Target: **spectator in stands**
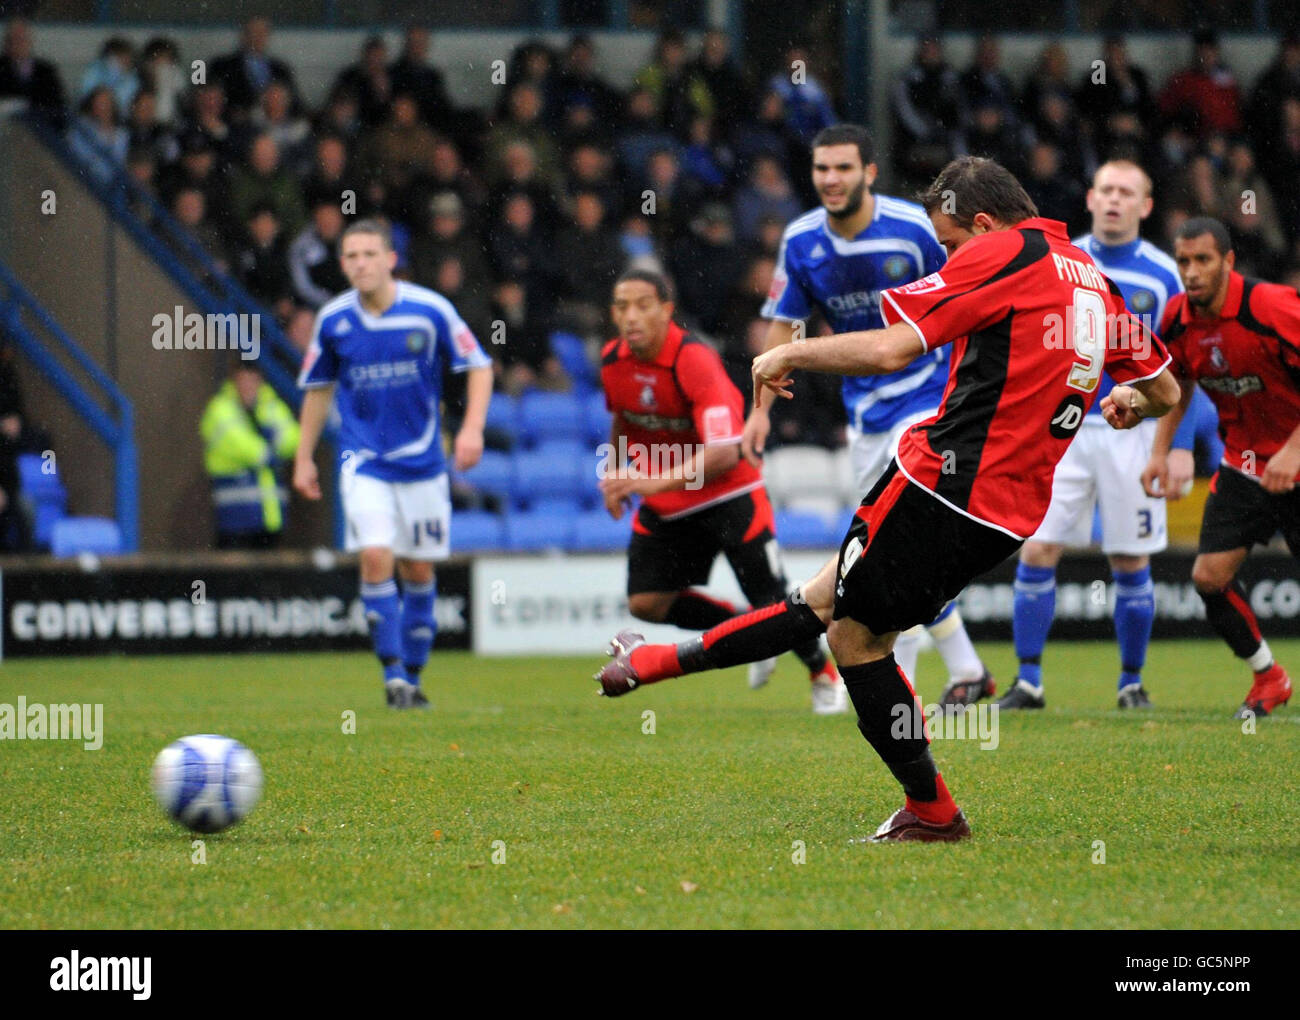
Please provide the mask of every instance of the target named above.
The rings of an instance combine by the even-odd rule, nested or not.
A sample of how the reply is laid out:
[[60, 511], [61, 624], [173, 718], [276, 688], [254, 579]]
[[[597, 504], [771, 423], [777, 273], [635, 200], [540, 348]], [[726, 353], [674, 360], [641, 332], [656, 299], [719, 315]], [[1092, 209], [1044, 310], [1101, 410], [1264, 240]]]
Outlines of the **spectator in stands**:
[[492, 342], [493, 331], [490, 289], [485, 278], [474, 279], [459, 256], [449, 255], [434, 265], [428, 286], [451, 301], [475, 335], [484, 338], [484, 345]]
[[60, 76], [52, 63], [34, 56], [31, 28], [26, 19], [14, 18], [7, 22], [4, 35], [3, 51], [0, 55], [0, 100], [17, 98], [26, 100], [30, 108], [44, 116], [56, 129], [62, 129], [66, 120], [63, 86]]
[[570, 198], [581, 192], [594, 192], [599, 195], [607, 222], [620, 218], [622, 206], [622, 193], [612, 174], [612, 156], [608, 150], [592, 143], [578, 144], [570, 151], [567, 164], [566, 192]]
[[684, 230], [695, 207], [690, 183], [682, 180], [678, 158], [672, 150], [662, 150], [653, 154], [648, 161], [644, 178], [635, 192], [628, 195], [626, 207], [639, 210], [650, 217], [657, 244], [662, 251]]
[[430, 34], [427, 28], [413, 25], [406, 29], [402, 53], [388, 70], [392, 94], [408, 93], [415, 99], [422, 121], [436, 132], [453, 136], [458, 130], [458, 118], [457, 111], [447, 91], [443, 73], [428, 63]]
[[153, 92], [156, 97], [157, 119], [163, 125], [172, 129], [179, 128], [182, 101], [189, 84], [188, 74], [181, 68], [179, 49], [174, 41], [168, 37], [157, 36], [147, 42], [142, 52], [138, 71], [142, 88]]
[[[226, 244], [222, 229], [210, 216], [203, 191], [197, 187], [187, 186], [179, 189], [172, 198], [171, 213], [180, 225], [187, 230], [222, 271], [226, 266]], [[206, 267], [199, 262], [190, 259], [188, 253], [178, 252], [189, 269], [202, 281], [206, 281], [208, 275]]]
[[770, 156], [785, 166], [796, 166], [791, 157], [795, 151], [804, 148], [796, 143], [786, 124], [783, 99], [777, 91], [768, 90], [761, 94], [755, 117], [740, 118], [731, 128], [731, 143], [735, 159], [734, 175], [743, 180], [751, 171], [755, 160], [760, 156]]
[[199, 133], [206, 137], [212, 150], [217, 157], [219, 172], [226, 173], [243, 154], [240, 150], [243, 132], [234, 132], [227, 120], [225, 94], [221, 84], [211, 82], [197, 86], [190, 96], [189, 110], [184, 120], [181, 135]]
[[600, 193], [596, 191], [580, 191], [572, 197], [570, 223], [557, 234], [554, 249], [558, 290], [562, 300], [559, 310], [560, 326], [588, 339], [601, 340], [607, 324], [607, 304], [614, 282], [623, 269], [626, 260], [615, 234], [606, 224], [606, 210]]
[[1161, 115], [1167, 118], [1183, 118], [1197, 138], [1216, 132], [1232, 135], [1241, 129], [1241, 95], [1235, 75], [1221, 58], [1217, 35], [1213, 30], [1204, 29], [1195, 32], [1193, 61], [1190, 66], [1174, 74], [1161, 92], [1158, 101]]
[[717, 336], [725, 329], [729, 298], [746, 265], [745, 253], [737, 243], [731, 211], [723, 203], [708, 203], [690, 223], [689, 232], [671, 247], [667, 266], [676, 284], [679, 309], [706, 333]]
[[242, 243], [235, 248], [231, 260], [232, 272], [255, 299], [273, 310], [278, 320], [284, 321], [292, 311], [294, 290], [289, 268], [289, 250], [273, 207], [269, 202], [255, 205], [247, 222]]
[[341, 204], [345, 201], [345, 191], [351, 191], [358, 200], [357, 215], [367, 215], [369, 211], [360, 207], [362, 191], [351, 177], [347, 146], [339, 135], [327, 133], [314, 136], [314, 151], [311, 170], [303, 185], [303, 197], [309, 207], [322, 198], [331, 199]]
[[1284, 132], [1283, 107], [1288, 99], [1300, 100], [1300, 30], [1291, 30], [1280, 42], [1277, 56], [1256, 81], [1252, 91], [1246, 120], [1257, 161], [1261, 167], [1269, 166]]
[[256, 205], [269, 203], [273, 206], [286, 234], [292, 235], [301, 230], [306, 218], [303, 198], [298, 180], [281, 165], [279, 148], [271, 134], [263, 133], [255, 137], [249, 151], [247, 161], [235, 167], [230, 177], [230, 198], [234, 215], [239, 223], [246, 223]]
[[1044, 46], [1026, 82], [1022, 93], [1021, 108], [1024, 112], [1024, 118], [1031, 126], [1038, 128], [1043, 118], [1043, 106], [1045, 97], [1050, 96], [1060, 97], [1071, 112], [1075, 112], [1074, 107], [1074, 89], [1070, 79], [1069, 57], [1061, 42], [1052, 42]]
[[[1002, 68], [1000, 46], [997, 38], [990, 34], [983, 34], [978, 41], [973, 64], [960, 76], [960, 89], [970, 117], [966, 125], [968, 131], [975, 129], [974, 116], [981, 109], [993, 108], [1001, 113], [1000, 122], [1014, 132], [1018, 125], [1018, 96], [1010, 78]], [[971, 149], [971, 154], [979, 154]]]
[[635, 212], [624, 217], [619, 236], [619, 243], [625, 257], [630, 263], [653, 268], [661, 268], [655, 249], [655, 240], [648, 216]]
[[906, 178], [909, 187], [919, 187], [933, 178], [954, 156], [964, 108], [959, 77], [945, 61], [941, 42], [937, 36], [927, 35], [919, 40], [913, 62], [903, 71], [891, 89], [890, 102], [895, 131], [896, 170]]
[[720, 29], [711, 29], [705, 33], [698, 56], [692, 65], [692, 70], [706, 85], [712, 100], [714, 121], [717, 117], [751, 110], [753, 101], [753, 86], [743, 71], [731, 58], [729, 36]]
[[289, 244], [288, 264], [294, 292], [300, 302], [310, 307], [318, 309], [342, 291], [349, 289], [349, 284], [342, 270], [339, 259], [339, 241], [346, 224], [338, 202], [328, 197], [320, 197], [311, 208], [311, 221]]
[[490, 221], [499, 218], [504, 203], [511, 196], [525, 192], [531, 200], [537, 229], [544, 234], [550, 234], [558, 226], [561, 216], [557, 200], [549, 181], [541, 176], [533, 147], [527, 141], [517, 140], [507, 145], [501, 157], [502, 170], [501, 177], [489, 192], [486, 211]]
[[413, 96], [406, 92], [393, 97], [390, 117], [384, 125], [373, 132], [364, 148], [361, 160], [368, 173], [380, 181], [386, 196], [386, 208], [391, 217], [410, 223], [417, 218], [417, 201], [422, 195], [416, 188], [431, 175], [438, 137], [420, 121], [418, 107]]
[[1231, 230], [1236, 261], [1234, 269], [1245, 274], [1271, 280], [1276, 279], [1282, 270], [1288, 243], [1280, 225], [1272, 190], [1256, 167], [1253, 150], [1244, 140], [1239, 140], [1230, 146], [1225, 174], [1222, 179], [1219, 204], [1224, 220]]
[[454, 191], [465, 205], [467, 217], [473, 219], [486, 201], [486, 193], [478, 176], [467, 169], [457, 144], [450, 139], [440, 138], [434, 150], [432, 168], [428, 184], [432, 192]]
[[1281, 112], [1281, 127], [1276, 142], [1260, 155], [1260, 170], [1272, 189], [1277, 202], [1281, 225], [1291, 251], [1291, 257], [1300, 259], [1297, 243], [1300, 238], [1300, 188], [1295, 183], [1300, 180], [1300, 99], [1290, 98], [1283, 101]]
[[30, 445], [25, 434], [31, 431], [26, 424], [21, 388], [13, 362], [12, 348], [6, 341], [0, 348], [0, 552], [24, 552], [32, 549], [32, 527], [23, 506], [18, 458], [22, 453], [42, 449]]
[[794, 45], [787, 49], [783, 65], [768, 79], [767, 88], [778, 93], [782, 97], [787, 127], [801, 149], [805, 149], [817, 133], [823, 128], [835, 123], [838, 119], [827, 90], [811, 72], [808, 59], [808, 51], [803, 45]]
[[962, 135], [961, 146], [965, 154], [993, 159], [1014, 173], [1020, 174], [1023, 162], [1021, 138], [1013, 123], [1007, 121], [1003, 106], [986, 95], [973, 104], [966, 128]]
[[1126, 44], [1122, 37], [1113, 35], [1105, 40], [1100, 68], [1089, 67], [1082, 75], [1075, 96], [1077, 108], [1087, 124], [1098, 134], [1102, 133], [1106, 123], [1117, 114], [1127, 114], [1138, 119], [1144, 129], [1149, 127], [1153, 115], [1152, 92], [1148, 75], [1143, 69], [1130, 63]]
[[699, 114], [711, 115], [715, 108], [707, 83], [695, 65], [688, 63], [685, 38], [679, 30], [671, 29], [662, 33], [656, 42], [651, 61], [638, 72], [634, 83], [652, 95], [660, 124], [679, 139], [684, 138], [691, 118]]
[[93, 177], [102, 184], [108, 184], [124, 166], [129, 145], [129, 133], [120, 125], [112, 90], [104, 85], [86, 95], [80, 104], [78, 115], [68, 132], [68, 144], [79, 161]]
[[282, 161], [287, 170], [297, 175], [305, 174], [310, 168], [311, 154], [311, 127], [307, 119], [296, 115], [292, 109], [292, 96], [284, 82], [272, 81], [263, 92], [250, 117], [250, 129], [260, 134], [269, 134], [275, 141], [280, 151]]
[[238, 122], [246, 120], [258, 98], [273, 79], [286, 84], [297, 107], [297, 90], [292, 70], [284, 62], [269, 56], [267, 52], [271, 29], [269, 19], [255, 15], [246, 21], [241, 32], [239, 49], [231, 53], [211, 60], [208, 80], [220, 83], [224, 90], [231, 120]]
[[209, 136], [200, 131], [190, 131], [179, 139], [180, 161], [160, 173], [159, 190], [165, 202], [170, 204], [179, 190], [184, 187], [196, 187], [204, 193], [207, 211], [217, 221], [228, 222], [230, 206], [227, 182], [219, 170], [216, 154]]
[[349, 89], [358, 98], [359, 116], [363, 128], [375, 128], [388, 120], [394, 95], [392, 79], [388, 64], [387, 46], [383, 38], [377, 35], [367, 38], [363, 44], [360, 61], [344, 69], [335, 79], [334, 89]]
[[1044, 87], [1037, 91], [1037, 106], [1029, 111], [1031, 120], [1029, 136], [1034, 142], [1049, 144], [1057, 150], [1060, 156], [1063, 172], [1080, 180], [1089, 180], [1096, 167], [1096, 157], [1086, 136], [1069, 93], [1053, 88]]
[[752, 386], [751, 369], [753, 358], [764, 350], [765, 334], [758, 336], [756, 351], [751, 350], [749, 334], [753, 322], [760, 317], [760, 312], [770, 290], [777, 260], [774, 255], [761, 254], [747, 259], [727, 299], [726, 307], [717, 337], [725, 369], [748, 403], [752, 403]]
[[497, 344], [494, 335], [489, 337], [492, 343], [483, 345], [493, 358], [499, 381], [498, 388], [516, 397], [533, 386], [549, 390], [566, 390], [571, 385], [558, 360], [550, 351], [546, 315], [530, 306], [525, 285], [515, 280], [507, 279], [495, 285], [492, 307], [493, 327], [501, 323], [503, 343]]
[[300, 368], [301, 361], [309, 349], [314, 336], [316, 315], [312, 309], [296, 304], [290, 312], [284, 326], [285, 334], [297, 355], [297, 361], [290, 367], [296, 376]]
[[715, 132], [713, 118], [701, 115], [691, 120], [686, 147], [682, 151], [682, 171], [685, 178], [695, 184], [701, 192], [718, 199], [722, 198], [730, 179], [730, 173], [734, 166], [734, 160], [728, 148], [718, 142]]
[[563, 56], [561, 69], [556, 77], [554, 92], [557, 105], [563, 110], [582, 102], [591, 110], [593, 120], [599, 125], [610, 126], [620, 117], [623, 103], [622, 97], [597, 74], [594, 45], [587, 35], [574, 35]]
[[524, 288], [529, 320], [536, 325], [536, 332], [544, 335], [550, 324], [543, 320], [554, 304], [555, 264], [549, 238], [538, 226], [534, 204], [528, 192], [518, 191], [505, 197], [498, 217], [488, 232], [487, 247], [497, 278], [516, 282]]
[[102, 46], [96, 60], [87, 68], [81, 83], [80, 97], [84, 98], [101, 87], [107, 87], [113, 94], [119, 116], [123, 118], [127, 116], [133, 98], [141, 86], [135, 67], [135, 51], [130, 41], [122, 36], [115, 35], [108, 38]]
[[362, 126], [359, 114], [359, 103], [355, 91], [347, 87], [336, 87], [331, 91], [322, 111], [316, 120], [315, 129], [318, 133], [333, 133], [344, 139], [350, 145], [355, 144], [362, 134]]
[[280, 544], [289, 495], [279, 476], [284, 465], [293, 462], [300, 430], [290, 409], [263, 379], [254, 361], [235, 361], [229, 378], [206, 406], [199, 426], [204, 445], [204, 464], [212, 485], [217, 548], [226, 549], [266, 549]]
[[617, 134], [616, 151], [619, 163], [626, 178], [634, 179], [643, 173], [652, 154], [661, 151], [674, 151], [677, 147], [677, 141], [672, 134], [664, 130], [659, 120], [656, 99], [649, 89], [635, 88], [629, 94], [625, 116]]
[[[158, 194], [157, 182], [158, 168], [157, 157], [149, 147], [132, 145], [129, 149], [125, 168], [128, 177], [147, 193], [157, 198]], [[152, 212], [147, 203], [133, 200], [131, 208], [133, 213], [145, 223], [150, 223], [152, 219]]]
[[410, 256], [412, 279], [418, 284], [440, 290], [435, 281], [440, 266], [453, 260], [457, 263], [464, 281], [459, 296], [452, 301], [477, 337], [483, 337], [482, 323], [473, 321], [466, 309], [467, 301], [485, 313], [490, 304], [492, 272], [479, 237], [468, 229], [465, 205], [454, 191], [438, 192], [429, 202], [428, 215], [416, 224], [417, 228], [412, 238]]
[[511, 55], [507, 69], [507, 80], [510, 90], [501, 98], [495, 111], [495, 118], [498, 122], [507, 114], [515, 86], [527, 85], [535, 91], [539, 105], [539, 115], [541, 122], [554, 127], [558, 110], [553, 93], [556, 79], [556, 56], [547, 44], [537, 39], [530, 39], [517, 46]]
[[1086, 228], [1085, 192], [1078, 175], [1064, 169], [1060, 151], [1050, 143], [1039, 141], [1032, 146], [1025, 176], [1022, 181], [1025, 191], [1035, 203], [1042, 217], [1066, 222], [1071, 236], [1076, 236]]
[[737, 191], [733, 202], [736, 235], [741, 242], [749, 243], [757, 239], [760, 221], [765, 217], [773, 217], [788, 223], [800, 215], [802, 207], [781, 164], [770, 157], [760, 157], [755, 163], [748, 183]]
[[549, 188], [553, 189], [559, 184], [559, 163], [558, 150], [542, 117], [543, 107], [543, 95], [538, 85], [526, 80], [513, 86], [507, 96], [505, 113], [498, 116], [486, 139], [489, 175], [492, 180], [499, 181], [506, 176], [505, 152], [516, 143], [525, 142], [531, 147], [538, 177]]
[[179, 157], [179, 144], [174, 132], [160, 121], [157, 115], [157, 97], [150, 89], [140, 89], [132, 99], [126, 126], [129, 138], [129, 148], [146, 148], [154, 154], [157, 163], [166, 165], [174, 163]]

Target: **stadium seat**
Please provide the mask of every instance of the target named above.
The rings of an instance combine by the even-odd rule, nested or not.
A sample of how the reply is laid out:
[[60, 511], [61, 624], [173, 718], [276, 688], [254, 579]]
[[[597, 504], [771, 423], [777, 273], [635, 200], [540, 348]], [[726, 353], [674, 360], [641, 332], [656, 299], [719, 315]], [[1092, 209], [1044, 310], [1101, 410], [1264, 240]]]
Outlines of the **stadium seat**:
[[550, 334], [549, 341], [551, 351], [579, 391], [586, 392], [599, 386], [596, 367], [588, 355], [585, 342], [575, 334], [562, 331], [557, 331]]
[[838, 546], [843, 533], [835, 530], [834, 518], [828, 517], [821, 514], [802, 511], [780, 511], [775, 514], [777, 536], [780, 546], [788, 548], [829, 548]]
[[66, 516], [67, 492], [56, 472], [45, 472], [47, 461], [38, 454], [19, 454], [17, 463], [20, 479], [21, 498], [28, 505], [32, 522], [33, 540], [38, 549], [49, 549], [54, 525], [59, 520]]
[[465, 472], [460, 473], [459, 477], [464, 481], [482, 493], [503, 499], [508, 498], [514, 487], [514, 462], [511, 455], [499, 451], [485, 450], [479, 464]]
[[540, 500], [563, 498], [571, 499], [575, 503], [579, 500], [581, 463], [581, 455], [554, 456], [543, 449], [517, 452], [514, 459], [515, 468], [514, 483], [511, 493], [512, 501], [516, 507], [527, 507]]
[[503, 519], [500, 515], [483, 511], [465, 511], [454, 514], [451, 527], [451, 546], [454, 553], [465, 553], [501, 549], [505, 548], [505, 532]]
[[57, 557], [74, 556], [84, 552], [110, 555], [120, 553], [122, 549], [122, 537], [117, 523], [111, 519], [94, 517], [64, 517], [54, 524], [51, 540], [51, 553]]
[[533, 391], [524, 394], [519, 401], [519, 431], [522, 441], [529, 446], [534, 446], [543, 439], [567, 439], [581, 441], [585, 433], [582, 404], [574, 394]]
[[506, 393], [494, 393], [491, 398], [485, 422], [485, 430], [494, 433], [493, 439], [497, 440], [507, 448], [513, 447], [518, 439], [518, 410], [517, 401]]
[[831, 514], [843, 505], [841, 491], [842, 487], [834, 458], [829, 451], [819, 446], [797, 445], [776, 448], [764, 456], [764, 476], [770, 496], [777, 507], [809, 510]]
[[569, 546], [570, 551], [611, 551], [622, 550], [627, 547], [631, 533], [630, 515], [626, 515], [617, 522], [602, 509], [589, 511], [581, 514], [575, 519], [575, 529], [572, 541]]
[[506, 544], [509, 549], [520, 551], [534, 551], [550, 549], [565, 549], [569, 547], [574, 534], [575, 516], [570, 513], [518, 511], [506, 516]]
[[586, 438], [593, 446], [609, 441], [611, 420], [612, 416], [606, 407], [604, 390], [598, 390], [584, 397], [583, 406], [585, 418]]

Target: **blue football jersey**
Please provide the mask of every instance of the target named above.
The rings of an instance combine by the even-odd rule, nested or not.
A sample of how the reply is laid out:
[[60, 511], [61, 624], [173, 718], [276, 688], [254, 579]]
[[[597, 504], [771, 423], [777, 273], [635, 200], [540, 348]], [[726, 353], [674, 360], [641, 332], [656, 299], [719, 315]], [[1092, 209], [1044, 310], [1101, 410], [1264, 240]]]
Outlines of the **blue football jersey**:
[[[786, 321], [806, 320], [816, 307], [836, 333], [885, 328], [880, 311], [880, 291], [915, 281], [941, 269], [946, 259], [926, 212], [917, 204], [882, 195], [875, 195], [873, 220], [852, 241], [839, 236], [829, 228], [826, 210], [820, 206], [789, 223], [783, 236], [772, 287], [762, 311], [764, 318]], [[946, 344], [921, 356], [901, 371], [882, 375], [843, 377], [842, 393], [849, 422], [865, 433], [887, 432], [898, 422], [920, 411], [939, 407], [948, 378], [949, 354]]]
[[442, 372], [445, 365], [458, 372], [491, 365], [476, 339], [448, 299], [431, 290], [398, 280], [396, 301], [378, 317], [363, 310], [356, 290], [347, 291], [322, 307], [317, 315], [312, 343], [305, 357], [298, 382], [303, 389], [337, 384], [336, 398], [341, 434], [340, 455], [348, 469], [388, 481], [414, 481], [435, 477], [445, 470], [439, 424]]

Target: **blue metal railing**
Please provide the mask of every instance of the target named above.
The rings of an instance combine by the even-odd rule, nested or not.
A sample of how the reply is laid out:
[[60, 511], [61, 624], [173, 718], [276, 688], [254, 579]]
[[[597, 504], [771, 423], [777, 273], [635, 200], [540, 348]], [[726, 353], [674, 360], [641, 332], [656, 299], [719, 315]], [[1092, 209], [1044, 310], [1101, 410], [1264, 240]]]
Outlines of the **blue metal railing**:
[[[115, 516], [121, 533], [124, 552], [133, 552], [139, 549], [139, 485], [137, 455], [134, 437], [134, 414], [131, 402], [112, 380], [68, 335], [43, 305], [38, 302], [4, 263], [0, 261], [0, 325], [9, 341], [15, 344], [104, 443], [113, 451], [115, 467]], [[24, 321], [24, 311], [39, 325], [45, 336], [103, 393], [115, 414], [106, 409], [74, 375], [66, 365]]]

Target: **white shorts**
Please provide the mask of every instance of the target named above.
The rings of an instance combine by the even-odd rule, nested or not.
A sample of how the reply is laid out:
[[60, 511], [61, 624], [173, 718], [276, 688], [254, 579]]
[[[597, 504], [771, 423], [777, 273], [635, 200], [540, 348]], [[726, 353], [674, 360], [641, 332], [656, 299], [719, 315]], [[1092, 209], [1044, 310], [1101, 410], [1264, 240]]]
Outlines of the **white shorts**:
[[1146, 496], [1139, 479], [1150, 455], [1156, 424], [1154, 419], [1130, 430], [1118, 431], [1104, 425], [1084, 424], [1056, 467], [1049, 510], [1031, 540], [1071, 546], [1090, 545], [1094, 507], [1100, 503], [1103, 553], [1122, 555], [1145, 555], [1163, 550], [1167, 547], [1166, 501]]
[[451, 509], [449, 479], [445, 472], [431, 479], [409, 482], [391, 482], [344, 470], [340, 475], [340, 488], [346, 520], [346, 549], [352, 552], [368, 546], [390, 548], [397, 557], [414, 560], [441, 560], [449, 557]]
[[933, 416], [937, 409], [926, 409], [909, 416], [897, 423], [888, 432], [862, 432], [852, 425], [848, 427], [850, 461], [859, 498], [865, 497], [884, 472], [893, 458], [903, 433], [914, 424]]

